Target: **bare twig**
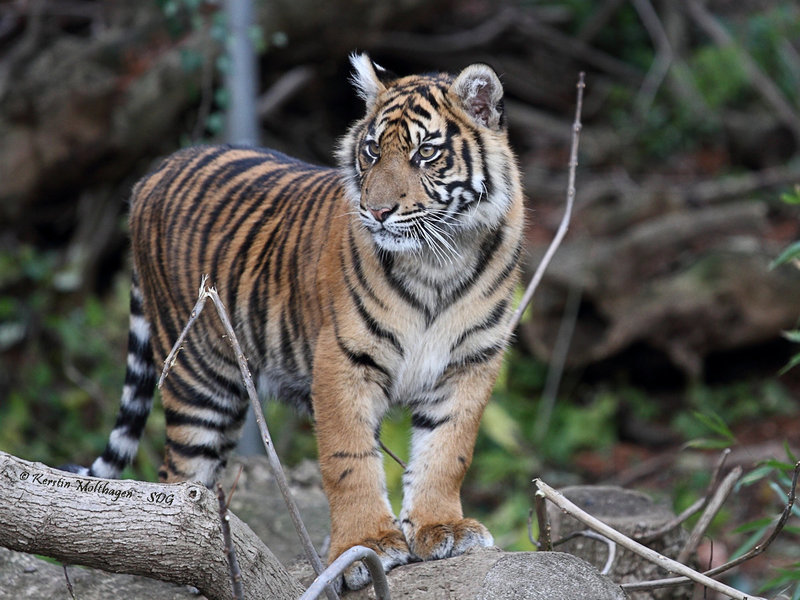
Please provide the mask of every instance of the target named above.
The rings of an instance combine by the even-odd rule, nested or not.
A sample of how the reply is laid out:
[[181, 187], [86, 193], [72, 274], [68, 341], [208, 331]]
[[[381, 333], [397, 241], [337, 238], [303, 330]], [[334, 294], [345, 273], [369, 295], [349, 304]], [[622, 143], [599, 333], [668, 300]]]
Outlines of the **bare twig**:
[[589, 16], [578, 32], [577, 39], [584, 43], [590, 43], [595, 37], [601, 31], [606, 27], [609, 21], [619, 9], [625, 0], [605, 0], [605, 2]]
[[[800, 472], [800, 462], [795, 464], [792, 481], [787, 496], [787, 501], [783, 511], [771, 533], [760, 543], [755, 545], [751, 550], [739, 557], [703, 573], [707, 577], [715, 576], [739, 565], [764, 552], [780, 533], [791, 514], [796, 496], [796, 489]], [[685, 584], [690, 581], [686, 577], [671, 578], [626, 584], [622, 587], [629, 592], [642, 591]]]
[[240, 465], [236, 476], [232, 484], [231, 489], [226, 502], [225, 506], [226, 510], [230, 508], [230, 504], [232, 500], [234, 494], [238, 485], [238, 482], [243, 471], [243, 465]]
[[[283, 497], [290, 515], [307, 557], [317, 575], [323, 572], [322, 563], [315, 549], [305, 526], [300, 516], [299, 510], [289, 489], [287, 480], [264, 419], [262, 409], [247, 362], [226, 310], [215, 288], [209, 288], [204, 292], [213, 302], [233, 348], [244, 382], [246, 391], [250, 401], [262, 438], [270, 467]], [[337, 599], [338, 596], [331, 586], [326, 586], [326, 594], [330, 600]]]
[[553, 546], [551, 539], [551, 525], [548, 518], [546, 508], [545, 496], [538, 491], [534, 495], [536, 512], [539, 531], [539, 540], [538, 547], [543, 550], [548, 551], [552, 550]]
[[549, 427], [553, 409], [556, 401], [560, 384], [568, 353], [578, 316], [582, 297], [582, 290], [580, 285], [572, 285], [569, 289], [562, 318], [552, 352], [546, 377], [540, 405], [538, 411], [534, 433], [534, 440], [539, 443], [543, 441]]
[[800, 140], [800, 116], [771, 78], [766, 75], [749, 53], [745, 51], [711, 13], [697, 0], [688, 0], [686, 5], [692, 18], [699, 27], [704, 30], [715, 43], [722, 47], [729, 47], [735, 50], [739, 63], [745, 71], [753, 87], [775, 111], [781, 120], [792, 132], [797, 140]]
[[72, 599], [75, 600], [75, 596], [73, 587], [70, 580], [66, 564], [62, 564], [67, 589]]
[[196, 144], [203, 138], [209, 122], [209, 118], [214, 98], [214, 66], [215, 62], [214, 58], [219, 50], [215, 47], [217, 43], [211, 37], [208, 33], [208, 30], [204, 28], [200, 33], [206, 38], [203, 45], [204, 51], [204, 55], [202, 59], [200, 83], [200, 104], [198, 108], [196, 120], [192, 134], [192, 139]]
[[668, 532], [677, 527], [697, 512], [703, 509], [708, 503], [718, 483], [722, 468], [731, 452], [730, 448], [726, 448], [721, 453], [713, 472], [708, 486], [702, 497], [697, 500], [683, 511], [676, 517], [657, 529], [643, 533], [643, 535], [633, 538], [642, 544], [646, 544], [665, 535]]
[[256, 108], [259, 119], [264, 119], [271, 116], [312, 81], [317, 72], [311, 67], [304, 64], [293, 68], [285, 73], [258, 99]]
[[364, 546], [354, 546], [343, 553], [321, 574], [314, 581], [299, 600], [313, 600], [317, 598], [325, 587], [329, 585], [343, 573], [345, 569], [358, 560], [362, 560], [370, 572], [377, 600], [390, 600], [390, 594], [387, 580], [380, 559], [373, 550]]
[[[308, 559], [317, 575], [324, 571], [320, 558], [315, 549], [305, 526], [300, 516], [299, 510], [289, 489], [287, 480], [264, 419], [262, 409], [249, 368], [225, 307], [215, 289], [206, 287], [208, 277], [203, 275], [198, 300], [193, 309], [188, 322], [166, 359], [159, 383], [159, 388], [177, 359], [178, 353], [191, 325], [197, 320], [205, 304], [206, 299], [210, 298], [215, 306], [220, 320], [231, 344], [243, 379], [244, 385], [260, 431], [271, 470], [280, 490], [297, 533]], [[329, 600], [336, 600], [338, 596], [331, 586], [327, 586], [326, 591]]]
[[719, 511], [741, 476], [742, 472], [742, 467], [736, 466], [724, 479], [704, 510], [695, 526], [691, 532], [689, 538], [675, 559], [679, 562], [686, 562], [691, 555], [697, 548], [713, 518]]
[[407, 467], [406, 463], [401, 459], [383, 443], [383, 441], [379, 439], [378, 441], [379, 445], [384, 452], [393, 459], [405, 470]]
[[242, 576], [234, 546], [231, 539], [230, 520], [227, 510], [227, 504], [225, 494], [221, 484], [217, 483], [217, 494], [219, 509], [219, 515], [222, 529], [225, 552], [228, 560], [233, 596], [234, 600], [244, 600], [244, 593], [242, 583]]
[[636, 542], [585, 512], [554, 489], [539, 479], [533, 480], [537, 487], [548, 499], [573, 517], [621, 546], [658, 565], [670, 572], [680, 574], [707, 587], [737, 600], [763, 600], [743, 593], [731, 587], [721, 583], [686, 566], [660, 554], [651, 549]]
[[[531, 529], [532, 509], [529, 514], [528, 525], [528, 533], [530, 541], [541, 550], [551, 550], [577, 537], [585, 537], [604, 542], [608, 547], [608, 554], [606, 562], [600, 574], [607, 575], [610, 571], [615, 559], [616, 551], [616, 544], [611, 540], [604, 536], [589, 530], [576, 531], [551, 543], [549, 548], [545, 548], [541, 547], [541, 543], [533, 540]], [[548, 522], [547, 524], [548, 536], [547, 540], [549, 544], [549, 531], [550, 527]], [[542, 504], [544, 504], [544, 496], [542, 495]]]
[[649, 0], [632, 0], [633, 5], [653, 42], [656, 52], [653, 62], [640, 88], [636, 101], [636, 105], [640, 116], [644, 115], [649, 109], [657, 93], [673, 62], [673, 53], [669, 39], [657, 14]]
[[520, 13], [514, 23], [521, 33], [536, 41], [555, 49], [562, 55], [567, 56], [581, 63], [606, 73], [624, 82], [641, 82], [642, 74], [639, 69], [588, 44], [575, 37], [562, 32], [556, 28], [547, 25], [528, 13]]
[[585, 83], [584, 79], [585, 74], [581, 71], [577, 85], [577, 98], [575, 116], [575, 120], [573, 124], [572, 138], [569, 167], [569, 176], [565, 212], [555, 236], [540, 263], [533, 277], [527, 287], [522, 299], [511, 320], [510, 327], [512, 332], [519, 323], [539, 284], [547, 267], [565, 235], [568, 229], [575, 197], [575, 180], [578, 161], [578, 149], [581, 126], [581, 116]]
[[203, 275], [198, 293], [198, 300], [193, 308], [189, 319], [165, 360], [161, 375], [157, 385], [160, 390], [165, 379], [177, 360], [177, 356], [190, 329], [201, 313], [207, 299], [206, 284], [209, 276]]
[[383, 32], [370, 43], [369, 47], [385, 51], [392, 51], [411, 52], [424, 48], [425, 52], [444, 53], [469, 50], [473, 48], [487, 45], [510, 28], [520, 19], [516, 10], [507, 8], [497, 12], [493, 17], [483, 21], [474, 28], [453, 33], [434, 35], [425, 35], [402, 32]]
[[606, 544], [608, 551], [606, 563], [601, 571], [601, 575], [608, 575], [610, 572], [614, 562], [616, 553], [616, 543], [605, 536], [594, 532], [590, 530], [585, 530], [576, 533], [582, 536], [600, 541]]

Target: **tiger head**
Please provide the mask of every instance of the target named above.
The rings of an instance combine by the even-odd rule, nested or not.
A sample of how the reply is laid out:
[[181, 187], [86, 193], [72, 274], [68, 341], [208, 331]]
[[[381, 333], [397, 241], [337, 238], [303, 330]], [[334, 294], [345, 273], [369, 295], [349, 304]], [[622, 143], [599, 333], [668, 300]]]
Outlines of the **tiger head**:
[[339, 146], [338, 157], [344, 175], [348, 199], [357, 208], [360, 219], [380, 249], [391, 252], [429, 252], [440, 259], [450, 256], [481, 228], [493, 228], [502, 222], [512, 202], [520, 193], [516, 162], [509, 145], [503, 106], [503, 90], [497, 74], [486, 64], [472, 64], [455, 76], [444, 74], [419, 75], [397, 78], [372, 62], [366, 54], [353, 54], [351, 60], [354, 70], [353, 80], [359, 94], [366, 102], [366, 114], [350, 128]]

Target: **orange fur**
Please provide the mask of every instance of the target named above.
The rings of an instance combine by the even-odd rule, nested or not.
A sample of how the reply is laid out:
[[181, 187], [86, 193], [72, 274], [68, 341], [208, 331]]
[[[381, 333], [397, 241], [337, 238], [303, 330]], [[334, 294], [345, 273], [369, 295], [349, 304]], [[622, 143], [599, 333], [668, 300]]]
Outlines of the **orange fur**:
[[[459, 74], [390, 78], [362, 56], [353, 58], [357, 85], [368, 106], [365, 116], [351, 127], [339, 150], [340, 171], [311, 166], [268, 150], [220, 147], [194, 148], [176, 153], [134, 188], [130, 218], [134, 264], [133, 298], [142, 297], [142, 309], [133, 310], [129, 368], [139, 397], [136, 361], [147, 355], [142, 342], [148, 334], [156, 362], [167, 354], [189, 314], [202, 276], [208, 274], [227, 305], [252, 371], [264, 394], [279, 396], [314, 414], [324, 488], [331, 508], [331, 560], [356, 543], [377, 550], [386, 569], [415, 558], [440, 558], [493, 542], [485, 526], [462, 515], [460, 486], [472, 459], [474, 440], [509, 338], [510, 301], [516, 281], [523, 222], [521, 180], [508, 141], [502, 111], [502, 89], [496, 75], [485, 65], [472, 65]], [[162, 391], [167, 423], [167, 444], [161, 477], [169, 481], [197, 478], [211, 485], [237, 439], [247, 406], [233, 355], [213, 311], [206, 311], [194, 326]], [[410, 408], [413, 428], [411, 461], [404, 476], [404, 508], [397, 519], [389, 505], [377, 438], [385, 411], [397, 404]], [[366, 584], [366, 570], [353, 566], [344, 577], [351, 588]], [[129, 453], [115, 450], [112, 438], [105, 463], [118, 465]], [[115, 429], [119, 440], [130, 434], [122, 417]], [[150, 326], [146, 334], [139, 312]]]

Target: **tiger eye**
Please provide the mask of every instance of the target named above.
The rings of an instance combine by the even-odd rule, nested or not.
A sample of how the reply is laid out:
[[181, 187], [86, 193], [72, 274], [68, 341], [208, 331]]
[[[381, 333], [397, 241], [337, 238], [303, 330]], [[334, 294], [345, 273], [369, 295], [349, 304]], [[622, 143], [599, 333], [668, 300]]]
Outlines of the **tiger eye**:
[[376, 141], [372, 140], [366, 141], [365, 147], [367, 154], [373, 158], [378, 158], [380, 155], [380, 147]]
[[436, 152], [436, 148], [429, 144], [424, 144], [418, 149], [418, 153], [421, 158], [425, 159], [429, 159], [434, 156]]

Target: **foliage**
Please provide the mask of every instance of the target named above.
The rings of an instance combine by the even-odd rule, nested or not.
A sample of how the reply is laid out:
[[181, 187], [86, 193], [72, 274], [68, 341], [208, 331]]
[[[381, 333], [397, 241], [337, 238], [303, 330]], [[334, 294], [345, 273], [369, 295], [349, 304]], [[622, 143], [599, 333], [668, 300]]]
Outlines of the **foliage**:
[[[800, 267], [800, 240], [797, 240], [784, 249], [772, 263], [772, 268], [792, 263], [796, 266]], [[791, 205], [800, 206], [800, 185], [796, 185], [793, 192], [784, 193], [781, 197], [782, 201]], [[784, 332], [784, 336], [789, 340], [796, 343], [800, 343], [800, 329]], [[790, 369], [800, 364], [800, 353], [793, 356], [781, 372], [784, 373]]]
[[[787, 460], [768, 459], [741, 479], [738, 488], [761, 486], [773, 492], [779, 505], [785, 505], [791, 488], [792, 474], [798, 459], [786, 444], [785, 449]], [[800, 554], [795, 552], [795, 558], [799, 561], [785, 566], [775, 565], [770, 566], [770, 578], [761, 585], [757, 593], [771, 592], [773, 596], [779, 592], [794, 600], [800, 598]], [[732, 554], [732, 559], [744, 554], [763, 541], [776, 524], [777, 517], [765, 517], [744, 524], [735, 529], [734, 533], [745, 533], [750, 535]], [[796, 548], [800, 547], [800, 506], [795, 502], [792, 508], [790, 517], [780, 534], [782, 542]]]
[[[55, 253], [23, 246], [18, 253], [0, 252], [0, 352], [8, 368], [7, 381], [0, 381], [5, 397], [0, 407], [0, 449], [13, 452], [25, 458], [54, 465], [78, 461], [88, 462], [102, 450], [113, 422], [124, 375], [128, 303], [128, 285], [123, 276], [117, 278], [110, 296], [101, 300], [94, 296], [62, 291], [58, 285], [63, 260]], [[152, 430], [160, 420], [156, 417], [148, 428]], [[139, 475], [153, 475], [155, 470], [150, 470]]]

